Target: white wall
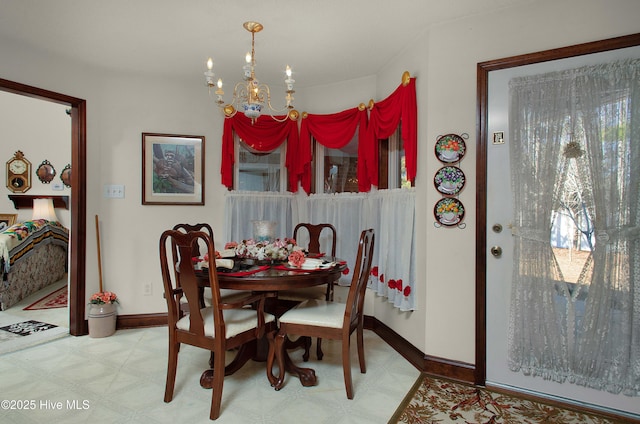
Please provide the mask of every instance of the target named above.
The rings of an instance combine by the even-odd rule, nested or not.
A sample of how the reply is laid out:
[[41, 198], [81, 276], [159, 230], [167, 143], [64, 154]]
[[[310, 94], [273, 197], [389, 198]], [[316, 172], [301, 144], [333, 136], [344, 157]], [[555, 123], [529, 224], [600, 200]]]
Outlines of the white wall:
[[[493, 59], [639, 32], [640, 3], [635, 0], [541, 0], [488, 15], [476, 16], [432, 27], [399, 52], [398, 57], [377, 75], [328, 87], [307, 88], [296, 93], [296, 105], [301, 112], [330, 113], [353, 107], [372, 98], [383, 99], [397, 87], [404, 69], [417, 76], [419, 156], [418, 160], [417, 237], [417, 312], [399, 313], [380, 298], [368, 297], [368, 306], [379, 319], [427, 354], [472, 363], [475, 352], [475, 187], [476, 63]], [[154, 313], [165, 311], [159, 271], [157, 242], [160, 232], [178, 222], [210, 222], [216, 232], [222, 232], [224, 188], [219, 183], [220, 159], [219, 155], [222, 121], [198, 79], [183, 81], [153, 79], [132, 75], [110, 75], [13, 44], [10, 39], [0, 42], [0, 77], [86, 99], [88, 123], [87, 293], [91, 294], [97, 287], [95, 234], [93, 216], [100, 214], [105, 286], [121, 297], [120, 314]], [[206, 136], [206, 207], [141, 206], [141, 132], [163, 132]], [[432, 153], [437, 136], [449, 132], [469, 133], [468, 152], [461, 165], [469, 181], [459, 197], [467, 208], [465, 229], [434, 227], [432, 209], [439, 196], [433, 186], [433, 175], [440, 165]], [[126, 199], [102, 199], [103, 184], [125, 184]], [[143, 296], [143, 283], [153, 281], [153, 296]]]
[[[31, 189], [24, 193], [30, 195], [53, 195], [70, 196], [71, 189], [63, 185], [60, 179], [60, 175], [64, 167], [71, 162], [71, 118], [65, 113], [66, 108], [62, 105], [38, 100], [27, 97], [0, 91], [0, 162], [3, 166], [2, 174], [6, 176], [6, 169], [4, 164], [13, 157], [16, 151], [20, 150], [31, 163], [32, 171]], [[13, 203], [7, 195], [12, 194], [6, 187], [6, 178], [2, 179], [3, 194], [0, 198], [0, 214], [18, 214], [17, 220], [21, 221], [30, 220], [32, 216], [32, 209], [24, 209], [16, 210]], [[38, 167], [46, 159], [57, 170], [54, 179], [50, 184], [44, 184], [36, 177], [36, 171]], [[69, 210], [59, 208], [55, 210], [59, 221], [66, 227], [70, 227], [70, 215]], [[62, 190], [52, 190], [54, 182], [62, 186]]]

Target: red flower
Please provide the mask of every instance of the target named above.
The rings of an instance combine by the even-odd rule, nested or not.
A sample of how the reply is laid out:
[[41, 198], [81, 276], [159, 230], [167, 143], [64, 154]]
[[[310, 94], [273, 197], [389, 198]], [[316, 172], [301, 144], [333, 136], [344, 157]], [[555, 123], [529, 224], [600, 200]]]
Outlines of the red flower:
[[375, 276], [376, 278], [378, 275], [378, 266], [376, 266], [371, 269], [371, 275]]
[[402, 279], [398, 279], [396, 282], [396, 288], [398, 291], [402, 291], [403, 285]]
[[292, 266], [297, 268], [301, 268], [306, 259], [304, 254], [301, 250], [297, 250], [290, 253], [288, 259], [288, 263]]
[[380, 282], [384, 283], [385, 282], [385, 278], [384, 274], [381, 274], [379, 277]]
[[408, 297], [409, 296], [411, 292], [411, 288], [410, 286], [406, 286], [403, 293], [405, 297]]
[[348, 267], [346, 268], [342, 271], [343, 275], [348, 275], [350, 271]]
[[396, 280], [392, 279], [391, 278], [388, 282], [388, 287], [392, 290], [396, 288]]

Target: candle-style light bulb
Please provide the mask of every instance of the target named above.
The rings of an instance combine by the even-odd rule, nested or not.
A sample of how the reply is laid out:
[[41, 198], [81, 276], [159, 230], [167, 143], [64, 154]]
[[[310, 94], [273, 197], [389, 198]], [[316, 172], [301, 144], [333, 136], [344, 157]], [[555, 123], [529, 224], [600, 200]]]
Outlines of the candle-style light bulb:
[[251, 53], [247, 52], [245, 58], [247, 64], [248, 62], [248, 64], [252, 62], [252, 58]]
[[217, 86], [220, 90], [222, 88], [223, 84], [221, 79], [219, 78], [217, 82]]
[[208, 70], [212, 70], [213, 66], [213, 61], [211, 57], [209, 57], [207, 61], [207, 66]]
[[286, 68], [285, 72], [287, 77], [291, 77], [292, 73], [292, 71], [289, 65], [287, 65]]

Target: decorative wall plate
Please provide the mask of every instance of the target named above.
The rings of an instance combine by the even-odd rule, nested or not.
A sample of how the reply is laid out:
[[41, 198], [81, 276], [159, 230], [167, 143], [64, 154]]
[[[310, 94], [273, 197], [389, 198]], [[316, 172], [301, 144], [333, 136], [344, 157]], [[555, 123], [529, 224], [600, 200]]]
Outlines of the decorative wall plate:
[[466, 145], [463, 138], [461, 136], [454, 134], [449, 134], [439, 137], [435, 146], [435, 152], [437, 159], [443, 163], [452, 163], [460, 161], [464, 156], [466, 152]]
[[66, 187], [71, 187], [71, 165], [69, 164], [65, 166], [60, 175], [60, 178], [63, 183]]
[[434, 215], [439, 224], [446, 226], [456, 226], [463, 220], [465, 211], [464, 207], [458, 199], [454, 198], [444, 198], [437, 202], [434, 208]]
[[455, 166], [444, 166], [438, 170], [434, 177], [434, 183], [437, 190], [444, 195], [454, 195], [460, 192], [463, 188], [465, 184], [465, 176], [462, 170]]
[[42, 183], [47, 184], [52, 181], [56, 174], [55, 168], [52, 166], [48, 160], [44, 160], [37, 169], [36, 174]]

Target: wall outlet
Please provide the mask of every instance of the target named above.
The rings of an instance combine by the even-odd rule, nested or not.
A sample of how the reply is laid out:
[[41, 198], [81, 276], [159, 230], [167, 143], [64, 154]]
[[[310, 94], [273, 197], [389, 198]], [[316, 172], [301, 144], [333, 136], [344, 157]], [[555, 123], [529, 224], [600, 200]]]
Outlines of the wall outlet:
[[143, 295], [146, 296], [151, 296], [153, 291], [152, 289], [152, 285], [149, 281], [148, 283], [145, 283], [143, 289]]

